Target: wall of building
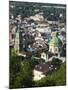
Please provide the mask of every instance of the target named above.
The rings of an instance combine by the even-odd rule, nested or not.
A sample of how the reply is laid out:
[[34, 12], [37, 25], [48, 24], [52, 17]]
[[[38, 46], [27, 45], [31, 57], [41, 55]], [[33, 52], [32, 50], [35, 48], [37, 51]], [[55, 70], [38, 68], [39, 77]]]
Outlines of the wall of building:
[[44, 77], [45, 77], [44, 73], [43, 75], [42, 72], [35, 70], [33, 71], [34, 75], [34, 79], [33, 77], [34, 80], [39, 80]]

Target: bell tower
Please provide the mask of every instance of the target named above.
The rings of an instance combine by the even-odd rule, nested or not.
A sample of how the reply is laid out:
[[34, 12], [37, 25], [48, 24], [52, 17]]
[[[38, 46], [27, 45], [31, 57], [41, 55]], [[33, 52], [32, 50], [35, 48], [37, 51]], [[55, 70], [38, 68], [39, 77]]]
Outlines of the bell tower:
[[16, 52], [19, 53], [19, 26], [16, 32], [15, 39], [15, 43], [14, 47]]

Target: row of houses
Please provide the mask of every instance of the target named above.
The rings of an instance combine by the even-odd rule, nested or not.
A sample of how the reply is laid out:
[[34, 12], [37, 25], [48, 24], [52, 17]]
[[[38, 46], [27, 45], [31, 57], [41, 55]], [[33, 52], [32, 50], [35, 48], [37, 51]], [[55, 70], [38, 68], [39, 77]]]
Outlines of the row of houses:
[[[34, 57], [34, 54], [38, 54], [36, 53], [40, 52], [40, 56], [35, 58], [39, 58], [42, 59], [46, 62], [35, 66], [34, 73], [33, 71], [34, 75], [34, 80], [39, 80], [47, 75], [47, 73], [53, 70], [56, 70], [56, 67], [54, 65], [50, 64], [49, 65], [45, 63], [51, 61], [53, 56], [57, 56], [58, 58], [62, 57], [66, 57], [66, 40], [63, 40], [67, 37], [64, 36], [63, 35], [64, 33], [65, 36], [64, 31], [63, 29], [63, 33], [63, 34], [62, 34], [61, 33], [62, 33], [61, 30], [62, 32], [61, 28], [60, 30], [58, 30], [58, 26], [59, 22], [56, 20], [57, 21], [52, 20], [48, 21], [50, 20], [45, 20], [43, 16], [41, 15], [43, 14], [36, 14], [35, 16], [31, 16], [28, 18], [26, 18], [22, 21], [20, 17], [19, 20], [17, 16], [17, 22], [18, 20], [17, 25], [16, 23], [14, 27], [12, 23], [10, 26], [12, 25], [12, 28], [10, 30], [10, 46], [12, 46], [16, 49], [15, 50], [19, 56], [29, 57], [30, 58]], [[61, 35], [63, 36], [62, 37], [61, 36]], [[13, 36], [13, 40], [12, 38]], [[13, 45], [12, 43], [13, 41]]]

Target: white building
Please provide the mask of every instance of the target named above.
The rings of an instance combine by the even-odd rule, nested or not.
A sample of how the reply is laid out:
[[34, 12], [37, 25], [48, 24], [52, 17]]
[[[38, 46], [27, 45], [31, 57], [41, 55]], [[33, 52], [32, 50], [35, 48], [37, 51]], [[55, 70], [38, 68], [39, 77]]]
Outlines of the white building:
[[34, 70], [34, 71], [34, 80], [37, 81], [35, 80], [39, 80], [44, 77], [46, 76], [41, 72], [36, 70]]
[[44, 52], [41, 53], [41, 58], [45, 60], [45, 62], [48, 62], [48, 54]]
[[49, 21], [48, 19], [48, 23], [51, 24], [59, 24], [59, 21]]
[[53, 65], [49, 65], [44, 63], [45, 64], [40, 64], [35, 66], [33, 73], [34, 74], [34, 78], [32, 78], [36, 81], [41, 79], [42, 78], [47, 76], [48, 72], [52, 71], [54, 69]]

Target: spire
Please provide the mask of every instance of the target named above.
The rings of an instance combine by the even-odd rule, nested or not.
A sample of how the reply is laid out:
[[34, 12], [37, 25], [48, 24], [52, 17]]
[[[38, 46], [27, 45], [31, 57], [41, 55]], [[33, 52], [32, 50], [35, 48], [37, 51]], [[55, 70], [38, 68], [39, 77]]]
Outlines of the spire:
[[52, 34], [52, 38], [49, 43], [51, 45], [59, 47], [62, 45], [62, 41], [58, 38], [58, 32], [53, 32]]
[[58, 37], [58, 32], [52, 32], [51, 36], [54, 37]]

